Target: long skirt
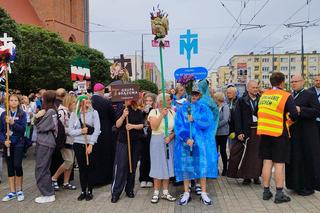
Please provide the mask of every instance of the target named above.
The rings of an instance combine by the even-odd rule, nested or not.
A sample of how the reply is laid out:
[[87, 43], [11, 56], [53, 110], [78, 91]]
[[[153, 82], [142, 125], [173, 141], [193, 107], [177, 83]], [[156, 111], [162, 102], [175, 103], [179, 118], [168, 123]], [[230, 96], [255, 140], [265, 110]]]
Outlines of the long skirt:
[[227, 177], [248, 179], [257, 178], [261, 176], [263, 163], [262, 159], [259, 158], [259, 150], [260, 136], [256, 135], [257, 128], [251, 128], [251, 132], [249, 140], [245, 143], [238, 141], [234, 144], [230, 153], [230, 157], [229, 161]]
[[169, 179], [169, 178], [174, 176], [173, 155], [174, 141], [169, 142], [169, 159], [167, 159], [166, 152], [166, 145], [164, 141], [164, 134], [160, 134], [162, 135], [153, 135], [151, 136], [150, 147], [150, 158], [151, 164], [150, 173], [150, 177], [158, 179]]

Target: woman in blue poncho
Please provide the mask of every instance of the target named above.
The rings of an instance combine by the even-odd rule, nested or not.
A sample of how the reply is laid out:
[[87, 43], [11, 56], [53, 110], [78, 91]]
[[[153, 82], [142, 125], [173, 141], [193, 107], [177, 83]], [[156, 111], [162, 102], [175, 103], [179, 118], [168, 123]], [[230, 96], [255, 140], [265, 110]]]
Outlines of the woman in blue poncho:
[[[216, 127], [213, 114], [209, 107], [203, 101], [199, 101], [201, 95], [199, 89], [194, 87], [191, 96], [191, 103], [187, 102], [183, 104], [181, 108], [177, 112], [175, 119], [175, 126], [174, 130], [176, 135], [174, 150], [174, 165], [176, 180], [179, 181], [184, 181], [184, 193], [179, 201], [178, 205], [186, 205], [191, 199], [189, 188], [190, 180], [195, 179], [200, 179], [201, 191], [201, 201], [207, 205], [211, 205], [212, 203], [206, 192], [206, 178], [216, 178], [218, 174], [218, 160], [216, 146], [214, 139], [213, 140]], [[188, 109], [191, 105], [191, 115], [188, 115]]]

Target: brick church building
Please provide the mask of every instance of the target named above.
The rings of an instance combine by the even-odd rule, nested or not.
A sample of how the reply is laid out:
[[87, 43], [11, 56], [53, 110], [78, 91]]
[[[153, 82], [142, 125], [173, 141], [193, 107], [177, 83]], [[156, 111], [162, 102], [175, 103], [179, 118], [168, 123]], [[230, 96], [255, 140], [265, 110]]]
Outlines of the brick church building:
[[4, 8], [7, 12], [17, 23], [34, 25], [45, 28], [50, 31], [58, 33], [63, 37], [65, 41], [74, 42], [81, 44], [89, 45], [89, 0], [0, 0], [0, 7]]

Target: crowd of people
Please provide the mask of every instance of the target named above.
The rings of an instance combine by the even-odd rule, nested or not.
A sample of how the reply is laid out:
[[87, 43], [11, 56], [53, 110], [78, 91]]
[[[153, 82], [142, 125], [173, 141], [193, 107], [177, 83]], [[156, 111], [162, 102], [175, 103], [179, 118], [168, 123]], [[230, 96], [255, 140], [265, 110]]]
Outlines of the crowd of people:
[[[0, 140], [1, 144], [0, 163], [0, 181], [3, 177], [2, 168], [3, 155], [7, 163], [9, 192], [1, 201], [24, 200], [23, 185], [23, 170], [22, 161], [31, 146], [35, 143], [35, 180], [41, 195], [34, 200], [38, 203], [46, 203], [55, 201], [55, 191], [61, 188], [65, 190], [76, 190], [78, 186], [71, 182], [76, 178], [74, 169], [79, 168], [80, 193], [77, 199], [89, 201], [93, 199], [93, 189], [98, 186], [111, 184], [111, 203], [118, 202], [123, 192], [130, 198], [135, 198], [134, 190], [137, 168], [139, 164], [139, 181], [142, 188], [154, 188], [150, 203], [158, 203], [160, 199], [186, 206], [192, 200], [191, 193], [195, 193], [204, 205], [213, 205], [212, 199], [207, 192], [208, 179], [214, 179], [223, 176], [231, 178], [243, 179], [242, 185], [257, 184], [263, 186], [262, 199], [267, 201], [273, 197], [270, 187], [270, 180], [274, 169], [276, 191], [274, 203], [290, 202], [290, 197], [283, 192], [284, 186], [302, 196], [310, 195], [320, 188], [320, 76], [315, 77], [314, 86], [308, 89], [304, 87], [304, 80], [302, 76], [296, 75], [291, 78], [292, 94], [285, 91], [285, 75], [275, 71], [270, 78], [271, 88], [263, 91], [259, 90], [258, 82], [250, 80], [247, 84], [245, 93], [240, 96], [235, 86], [231, 85], [224, 91], [215, 91], [209, 87], [208, 81], [204, 79], [194, 84], [191, 94], [187, 94], [185, 88], [180, 85], [164, 94], [156, 94], [146, 91], [140, 91], [140, 99], [136, 101], [112, 102], [109, 95], [105, 94], [106, 87], [101, 82], [94, 85], [93, 94], [83, 94], [77, 95], [62, 88], [55, 90], [41, 90], [36, 94], [25, 96], [18, 93], [11, 93], [9, 97], [9, 113], [4, 107], [0, 107]], [[172, 181], [176, 185], [183, 185], [182, 195], [178, 198], [171, 194], [169, 185]], [[217, 167], [220, 157], [222, 162], [221, 170]]]

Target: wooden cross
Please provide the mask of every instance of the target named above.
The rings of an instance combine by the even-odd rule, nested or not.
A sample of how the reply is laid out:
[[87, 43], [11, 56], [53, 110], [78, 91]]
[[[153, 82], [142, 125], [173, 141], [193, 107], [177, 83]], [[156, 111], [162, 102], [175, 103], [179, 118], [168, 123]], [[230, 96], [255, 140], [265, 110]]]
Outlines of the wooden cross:
[[132, 70], [131, 63], [131, 59], [125, 59], [123, 54], [120, 54], [120, 58], [118, 59], [113, 60], [116, 62], [119, 62], [120, 63], [122, 68], [126, 68], [128, 71], [130, 76], [132, 76]]

